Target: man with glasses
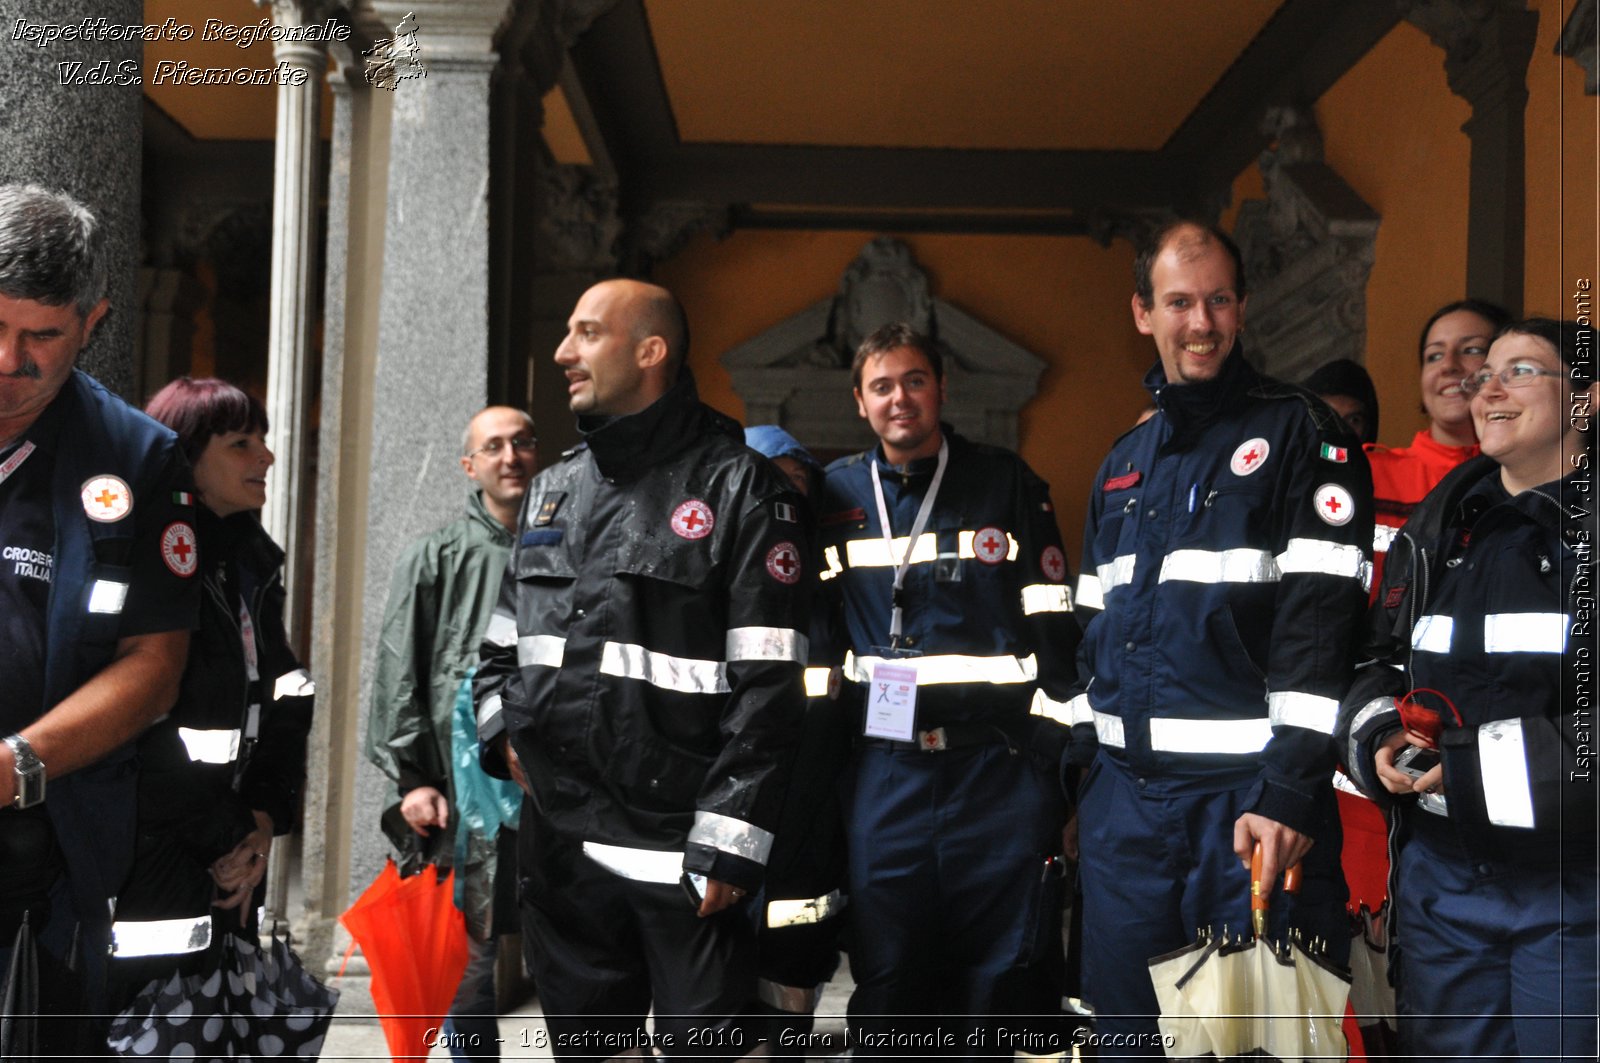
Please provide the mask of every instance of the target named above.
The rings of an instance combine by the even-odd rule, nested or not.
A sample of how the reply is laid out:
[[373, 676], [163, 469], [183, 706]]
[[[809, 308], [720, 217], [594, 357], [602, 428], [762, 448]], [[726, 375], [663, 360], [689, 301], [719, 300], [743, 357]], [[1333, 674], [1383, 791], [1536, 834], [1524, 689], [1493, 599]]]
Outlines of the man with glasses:
[[447, 1018], [446, 1042], [456, 1058], [499, 1058], [495, 1013], [495, 938], [494, 885], [503, 853], [508, 874], [514, 874], [514, 830], [483, 832], [464, 827], [453, 775], [452, 732], [457, 703], [475, 665], [511, 550], [518, 514], [537, 461], [537, 446], [531, 417], [514, 407], [490, 406], [473, 417], [463, 435], [461, 466], [473, 485], [463, 517], [417, 541], [399, 561], [386, 610], [376, 664], [366, 755], [398, 785], [400, 824], [393, 824], [393, 809], [386, 819], [398, 848], [407, 849], [406, 828], [420, 837], [440, 831], [442, 852], [465, 857], [454, 861], [464, 888], [464, 909], [469, 930], [469, 964]]

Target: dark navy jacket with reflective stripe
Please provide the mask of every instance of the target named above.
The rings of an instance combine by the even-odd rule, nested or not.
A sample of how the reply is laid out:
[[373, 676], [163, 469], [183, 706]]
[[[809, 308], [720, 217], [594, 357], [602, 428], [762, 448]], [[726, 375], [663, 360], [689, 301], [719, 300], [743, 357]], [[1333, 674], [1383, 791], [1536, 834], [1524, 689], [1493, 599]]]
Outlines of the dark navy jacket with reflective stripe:
[[[1416, 799], [1395, 799], [1377, 783], [1373, 759], [1376, 750], [1401, 724], [1393, 699], [1417, 687], [1440, 691], [1461, 715], [1463, 727], [1449, 718], [1440, 741], [1446, 816], [1417, 811], [1406, 816], [1413, 829], [1446, 834], [1465, 850], [1488, 857], [1549, 865], [1595, 849], [1596, 810], [1593, 750], [1595, 632], [1592, 557], [1596, 528], [1591, 499], [1572, 478], [1508, 496], [1493, 458], [1479, 457], [1456, 469], [1419, 505], [1395, 541], [1369, 625], [1368, 661], [1347, 695], [1341, 733], [1354, 778], [1382, 804], [1412, 809]], [[1426, 707], [1448, 711], [1434, 695], [1419, 695]]]
[[1256, 373], [1237, 346], [1215, 380], [1169, 387], [1159, 363], [1145, 378], [1160, 412], [1119, 439], [1096, 476], [1087, 520], [1077, 608], [1086, 629], [1073, 715], [1077, 758], [1086, 763], [1096, 747], [1125, 769], [1170, 792], [1203, 793], [1257, 785], [1249, 809], [1310, 834], [1317, 795], [1330, 785], [1338, 704], [1348, 685], [1370, 574], [1372, 499], [1368, 462], [1336, 416], [1309, 393]]
[[812, 553], [796, 495], [772, 465], [744, 446], [739, 426], [699, 403], [687, 379], [644, 412], [605, 424], [530, 484], [501, 596], [485, 638], [475, 690], [487, 770], [505, 775], [493, 746], [507, 732], [530, 780], [539, 818], [595, 855], [594, 845], [619, 847], [613, 871], [653, 881], [675, 881], [670, 855], [653, 861], [640, 856], [682, 853], [682, 868], [752, 890], [760, 885], [803, 715], [811, 582], [803, 571]]
[[[946, 424], [942, 429], [950, 449], [946, 474], [922, 538], [915, 546], [904, 584], [904, 635], [918, 672], [916, 727], [924, 731], [949, 724], [1021, 723], [1035, 706], [1035, 691], [1044, 692], [1039, 711], [1063, 723], [1079, 633], [1071, 611], [1070, 579], [1047, 487], [1014, 452], [965, 440]], [[824, 593], [842, 601], [842, 620], [851, 647], [844, 678], [860, 685], [870, 680], [872, 663], [889, 642], [893, 574], [938, 461], [931, 457], [900, 467], [884, 464], [880, 447], [830, 465], [820, 506]], [[869, 463], [876, 461], [896, 542], [891, 551], [882, 540]]]

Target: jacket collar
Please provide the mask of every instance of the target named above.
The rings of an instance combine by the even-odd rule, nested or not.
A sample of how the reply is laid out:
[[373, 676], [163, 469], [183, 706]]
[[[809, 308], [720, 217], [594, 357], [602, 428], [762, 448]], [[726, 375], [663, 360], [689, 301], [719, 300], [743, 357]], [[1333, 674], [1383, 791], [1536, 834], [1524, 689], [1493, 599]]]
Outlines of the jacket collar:
[[[893, 472], [899, 475], [912, 477], [933, 475], [937, 465], [937, 454], [914, 460], [903, 465], [894, 465], [887, 461], [881, 442], [870, 451], [872, 460], [884, 470]], [[948, 441], [951, 454], [953, 460], [956, 454], [967, 446], [967, 441], [957, 433], [949, 423], [941, 421], [940, 428], [943, 439]]]
[[209, 564], [214, 560], [218, 566], [230, 560], [256, 575], [263, 577], [277, 570], [282, 565], [285, 555], [262, 526], [256, 511], [237, 512], [223, 519], [201, 502], [196, 502], [195, 509], [196, 533], [199, 541], [202, 559]]
[[467, 506], [467, 517], [484, 528], [496, 542], [506, 546], [513, 542], [513, 533], [490, 514], [483, 500], [482, 489], [474, 489], [469, 494]]
[[652, 467], [670, 461], [707, 432], [720, 432], [742, 442], [742, 429], [730, 418], [701, 404], [692, 377], [686, 370], [674, 385], [652, 405], [636, 414], [608, 418], [579, 416], [578, 425], [602, 475], [612, 479], [633, 479]]
[[1234, 348], [1215, 377], [1198, 383], [1170, 385], [1160, 360], [1145, 374], [1144, 385], [1172, 427], [1172, 434], [1162, 449], [1167, 452], [1185, 449], [1196, 441], [1207, 427], [1235, 405], [1239, 398], [1266, 380], [1246, 359], [1242, 341], [1236, 339]]
[[1423, 452], [1444, 461], [1458, 464], [1479, 454], [1479, 448], [1476, 443], [1463, 446], [1454, 446], [1441, 443], [1433, 438], [1429, 429], [1425, 428], [1418, 431], [1414, 437], [1409, 449]]

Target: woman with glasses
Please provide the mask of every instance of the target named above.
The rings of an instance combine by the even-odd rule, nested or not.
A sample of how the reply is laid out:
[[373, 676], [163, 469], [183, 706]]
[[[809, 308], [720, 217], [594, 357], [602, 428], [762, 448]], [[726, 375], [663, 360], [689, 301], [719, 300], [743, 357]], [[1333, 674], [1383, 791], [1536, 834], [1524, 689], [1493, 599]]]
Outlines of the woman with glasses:
[[1590, 755], [1595, 644], [1590, 553], [1596, 537], [1592, 462], [1595, 332], [1574, 323], [1533, 318], [1502, 329], [1483, 363], [1461, 382], [1483, 454], [1452, 471], [1417, 507], [1393, 543], [1384, 584], [1371, 617], [1370, 661], [1359, 670], [1341, 716], [1341, 735], [1355, 782], [1398, 815], [1394, 889], [1401, 1041], [1406, 1051], [1444, 1058], [1574, 1055], [1593, 1059], [1596, 1048], [1596, 786]]
[[145, 412], [175, 431], [195, 474], [197, 543], [179, 544], [168, 563], [186, 565], [203, 584], [202, 604], [175, 707], [140, 738], [139, 810], [134, 868], [118, 897], [113, 926], [113, 998], [121, 1008], [151, 979], [195, 971], [227, 931], [245, 933], [253, 925], [274, 836], [288, 833], [304, 777], [304, 755], [312, 708], [312, 683], [288, 646], [283, 617], [282, 551], [263, 530], [258, 519], [274, 457], [265, 442], [267, 417], [260, 401], [222, 380], [179, 378], [151, 398]]

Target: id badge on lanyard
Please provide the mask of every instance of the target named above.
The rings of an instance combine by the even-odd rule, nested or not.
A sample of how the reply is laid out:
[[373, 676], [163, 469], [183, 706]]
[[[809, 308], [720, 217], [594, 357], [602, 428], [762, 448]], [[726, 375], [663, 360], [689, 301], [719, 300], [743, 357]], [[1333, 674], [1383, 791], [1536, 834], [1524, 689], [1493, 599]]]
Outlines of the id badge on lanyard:
[[[891, 591], [890, 646], [872, 647], [871, 654], [879, 660], [872, 667], [864, 727], [865, 736], [911, 742], [915, 736], [917, 685], [915, 655], [901, 646], [903, 627], [904, 583], [911, 557], [931, 515], [948, 460], [948, 442], [942, 439], [934, 475], [917, 513], [902, 556], [897, 563]], [[893, 535], [877, 465], [875, 460], [870, 468], [882, 536], [891, 558], [893, 554]]]

